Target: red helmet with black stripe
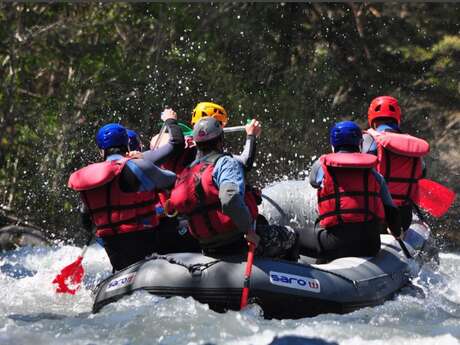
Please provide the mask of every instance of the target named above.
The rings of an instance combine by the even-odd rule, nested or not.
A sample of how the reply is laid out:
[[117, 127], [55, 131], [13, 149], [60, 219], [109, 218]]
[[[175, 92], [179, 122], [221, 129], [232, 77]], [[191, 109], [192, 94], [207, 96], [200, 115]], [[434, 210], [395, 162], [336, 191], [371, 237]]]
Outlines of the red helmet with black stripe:
[[368, 123], [371, 128], [374, 120], [378, 118], [391, 118], [395, 120], [400, 126], [401, 116], [401, 111], [397, 99], [393, 97], [389, 96], [381, 96], [372, 100], [368, 110]]

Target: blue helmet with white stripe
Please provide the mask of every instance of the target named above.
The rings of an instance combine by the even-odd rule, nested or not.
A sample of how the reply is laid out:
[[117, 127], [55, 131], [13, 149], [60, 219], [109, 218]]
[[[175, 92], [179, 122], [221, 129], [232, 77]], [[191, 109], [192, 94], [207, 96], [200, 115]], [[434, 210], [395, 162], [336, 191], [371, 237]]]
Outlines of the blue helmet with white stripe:
[[123, 146], [128, 147], [129, 141], [128, 134], [126, 128], [119, 124], [115, 123], [110, 123], [100, 128], [96, 136], [96, 142], [99, 148], [105, 150], [112, 147], [121, 147]]
[[337, 123], [331, 128], [330, 133], [330, 144], [335, 148], [341, 146], [354, 146], [359, 147], [362, 141], [362, 133], [360, 128], [357, 124], [352, 121], [343, 121]]

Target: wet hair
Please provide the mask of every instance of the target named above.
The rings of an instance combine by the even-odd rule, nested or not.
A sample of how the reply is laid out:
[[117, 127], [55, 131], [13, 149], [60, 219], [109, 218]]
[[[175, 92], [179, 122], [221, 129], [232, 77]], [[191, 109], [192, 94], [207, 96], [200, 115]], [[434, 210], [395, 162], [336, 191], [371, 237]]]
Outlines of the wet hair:
[[360, 152], [360, 148], [359, 146], [349, 145], [342, 145], [334, 147], [334, 152], [344, 151], [347, 152]]
[[124, 156], [128, 151], [128, 147], [126, 146], [118, 146], [114, 147], [111, 147], [107, 149], [104, 150], [104, 160], [109, 156], [115, 154], [119, 154]]
[[378, 126], [377, 123], [380, 125], [381, 124], [394, 124], [398, 125], [398, 123], [396, 119], [387, 117], [378, 117], [374, 119], [373, 118], [372, 125], [377, 127]]
[[204, 142], [198, 142], [196, 143], [198, 150], [199, 150], [205, 154], [206, 154], [213, 151], [220, 150], [220, 144], [224, 143], [223, 142], [223, 134], [221, 134], [221, 135], [211, 140]]

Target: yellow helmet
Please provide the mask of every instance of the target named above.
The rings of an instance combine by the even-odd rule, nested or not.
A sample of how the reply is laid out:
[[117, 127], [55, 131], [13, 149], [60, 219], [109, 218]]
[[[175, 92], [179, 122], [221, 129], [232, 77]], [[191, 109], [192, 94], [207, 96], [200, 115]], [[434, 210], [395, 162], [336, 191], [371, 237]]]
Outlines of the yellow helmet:
[[223, 128], [227, 124], [228, 120], [228, 115], [225, 109], [221, 106], [217, 104], [210, 102], [201, 102], [196, 105], [193, 111], [192, 115], [191, 124], [194, 125], [202, 118], [205, 117], [210, 116], [214, 118], [221, 123]]

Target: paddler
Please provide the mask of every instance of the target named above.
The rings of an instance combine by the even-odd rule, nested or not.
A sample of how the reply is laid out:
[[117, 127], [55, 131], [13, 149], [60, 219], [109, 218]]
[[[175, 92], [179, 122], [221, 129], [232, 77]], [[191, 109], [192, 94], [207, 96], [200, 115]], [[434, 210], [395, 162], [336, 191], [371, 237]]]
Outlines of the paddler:
[[141, 157], [129, 157], [129, 138], [126, 128], [116, 123], [111, 123], [99, 128], [95, 139], [100, 151], [103, 162], [91, 164], [73, 173], [70, 177], [68, 184], [73, 190], [80, 192], [82, 203], [81, 212], [83, 225], [88, 231], [92, 231], [93, 223], [96, 228], [96, 236], [98, 240], [104, 247], [115, 271], [120, 270], [142, 259], [156, 251], [157, 245], [155, 234], [160, 228], [156, 206], [158, 202], [158, 190], [173, 187], [176, 177], [174, 173], [161, 169], [155, 165], [157, 159], [161, 159], [161, 155], [156, 152], [145, 151]]
[[312, 257], [328, 260], [350, 256], [374, 256], [380, 251], [380, 230], [382, 223], [386, 221], [393, 235], [399, 239], [401, 235], [401, 227], [399, 213], [389, 193], [384, 178], [374, 169], [377, 165], [377, 156], [361, 153], [362, 137], [361, 129], [352, 121], [344, 121], [334, 125], [330, 131], [330, 142], [333, 152], [322, 156], [313, 164], [309, 180], [311, 185], [317, 190], [319, 216], [315, 227], [300, 232], [300, 253]]
[[205, 254], [210, 255], [227, 255], [238, 254], [247, 252], [247, 241], [257, 245], [256, 254], [266, 256], [293, 259], [298, 256], [295, 252], [296, 236], [295, 231], [287, 227], [262, 225], [255, 226], [258, 213], [257, 204], [253, 194], [247, 191], [244, 168], [242, 163], [231, 155], [223, 153], [224, 139], [224, 133], [220, 121], [214, 117], [208, 116], [200, 119], [193, 128], [193, 139], [196, 144], [197, 152], [196, 159], [178, 175], [178, 179], [169, 199], [166, 204], [166, 209], [175, 210], [180, 214], [187, 217], [190, 231], [198, 240]]
[[425, 140], [403, 133], [400, 128], [401, 118], [401, 110], [397, 100], [390, 96], [381, 96], [374, 99], [371, 103], [368, 110], [368, 118], [369, 128], [363, 136], [363, 152], [372, 154], [378, 157], [377, 171], [384, 177], [394, 202], [398, 206], [404, 231], [408, 229], [412, 221], [414, 202], [418, 196], [418, 181], [426, 176], [426, 168], [423, 159], [429, 152], [429, 145]]

